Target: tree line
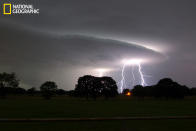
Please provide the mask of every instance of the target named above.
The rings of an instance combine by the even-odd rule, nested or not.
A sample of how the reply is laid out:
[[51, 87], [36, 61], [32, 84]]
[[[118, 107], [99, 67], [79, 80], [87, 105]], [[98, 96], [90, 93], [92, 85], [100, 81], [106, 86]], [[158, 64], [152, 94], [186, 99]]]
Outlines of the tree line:
[[[54, 96], [65, 95], [76, 97], [82, 97], [87, 99], [91, 98], [95, 100], [99, 97], [103, 97], [106, 99], [119, 95], [118, 91], [117, 90], [118, 88], [115, 80], [111, 77], [103, 76], [105, 77], [97, 77], [89, 75], [86, 75], [78, 78], [78, 80], [75, 88], [76, 89], [67, 91], [62, 89], [58, 89], [58, 87], [56, 83], [52, 81], [47, 81], [40, 85], [39, 90], [37, 88], [33, 87], [29, 89], [25, 89], [20, 87], [20, 80], [18, 79], [17, 78], [15, 73], [7, 73], [3, 72], [5, 73], [0, 73], [0, 98], [6, 98], [7, 95], [26, 95], [35, 96], [39, 95], [44, 97], [46, 99], [50, 99]], [[135, 87], [131, 90], [129, 89], [125, 89], [122, 94], [126, 94], [127, 92], [131, 92], [132, 95], [138, 97], [144, 98], [145, 97], [166, 98], [175, 98], [180, 99], [185, 97], [186, 96], [191, 96], [196, 95], [196, 88], [189, 88], [185, 85], [181, 85], [178, 83], [169, 78], [164, 78], [159, 81], [156, 85], [143, 87], [144, 86], [139, 85], [133, 86]]]
[[15, 73], [7, 73], [3, 72], [5, 73], [0, 73], [0, 98], [6, 98], [7, 95], [26, 95], [35, 96], [40, 95], [44, 97], [46, 99], [50, 99], [54, 96], [61, 95], [67, 95], [75, 97], [81, 97], [92, 98], [95, 100], [97, 97], [104, 96], [107, 100], [109, 97], [113, 97], [118, 95], [116, 82], [110, 77], [96, 77], [88, 75], [79, 78], [78, 80], [78, 84], [76, 84], [76, 88], [74, 90], [66, 91], [62, 89], [58, 89], [58, 87], [56, 83], [52, 81], [47, 81], [42, 84], [39, 88], [39, 90], [34, 87], [27, 89], [21, 88], [19, 82], [21, 82], [17, 78]]
[[31, 95], [29, 96], [39, 95], [43, 96], [46, 99], [50, 99], [52, 96], [57, 95], [65, 95], [67, 93], [66, 91], [62, 89], [58, 89], [56, 83], [52, 81], [47, 81], [42, 84], [39, 89], [41, 90], [38, 90], [34, 87], [31, 88], [26, 90], [26, 89], [20, 87], [19, 78], [18, 80], [15, 73], [8, 73], [2, 72], [4, 73], [0, 73], [0, 98], [6, 98], [7, 95]]
[[161, 79], [156, 85], [148, 86], [142, 87], [144, 86], [138, 85], [134, 86], [134, 88], [132, 90], [126, 89], [122, 92], [125, 94], [129, 91], [131, 92], [133, 96], [136, 96], [141, 98], [148, 97], [163, 98], [170, 99], [168, 98], [182, 99], [186, 96], [191, 96], [196, 95], [196, 88], [188, 88], [188, 87], [184, 85], [180, 85], [180, 84], [174, 81], [170, 78], [163, 78], [165, 79]]

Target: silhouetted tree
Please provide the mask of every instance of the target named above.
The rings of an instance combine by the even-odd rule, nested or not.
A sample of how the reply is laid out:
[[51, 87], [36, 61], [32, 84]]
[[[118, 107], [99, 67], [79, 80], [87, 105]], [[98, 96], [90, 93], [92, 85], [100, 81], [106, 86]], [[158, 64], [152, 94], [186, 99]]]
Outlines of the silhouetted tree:
[[102, 81], [97, 77], [94, 77], [93, 81], [92, 82], [91, 89], [89, 90], [89, 94], [95, 101], [96, 99], [96, 98], [102, 95], [103, 89], [104, 88], [103, 85]]
[[196, 96], [196, 88], [194, 87], [190, 89], [190, 93], [188, 93], [192, 96]]
[[145, 90], [143, 86], [141, 85], [138, 85], [134, 86], [134, 87], [131, 92], [132, 92], [133, 96], [135, 96], [143, 98], [145, 95]]
[[84, 76], [79, 78], [78, 80], [78, 84], [76, 86], [75, 91], [75, 95], [78, 96], [82, 97], [86, 97], [86, 99], [88, 99], [92, 93], [93, 87], [93, 85], [95, 77], [90, 75], [86, 75]]
[[154, 96], [154, 95], [155, 91], [154, 93], [155, 89], [155, 86], [145, 86], [144, 89], [144, 96], [150, 97]]
[[56, 92], [57, 95], [66, 95], [67, 93], [68, 92], [62, 89], [57, 89]]
[[80, 93], [75, 91], [76, 90], [69, 90], [71, 91], [67, 91], [67, 95], [71, 96], [72, 97], [77, 97], [80, 96], [76, 93]]
[[12, 74], [7, 73], [3, 72], [5, 73], [0, 73], [0, 96], [4, 98], [9, 92], [10, 89], [13, 88], [18, 88], [19, 84], [19, 81], [16, 77], [15, 73], [10, 73]]
[[16, 95], [22, 95], [26, 94], [26, 90], [22, 88], [18, 87], [19, 88], [9, 88], [8, 93]]
[[118, 95], [118, 91], [117, 90], [118, 88], [115, 80], [113, 79], [111, 78], [113, 77], [102, 77], [97, 79], [100, 81], [101, 85], [101, 91], [102, 95], [106, 98], [104, 99], [108, 99], [110, 97], [114, 97]]
[[83, 76], [78, 79], [78, 84], [76, 86], [75, 90], [75, 94], [76, 96], [85, 97], [88, 99], [90, 97], [91, 97], [96, 100], [96, 98], [100, 96], [104, 96], [107, 100], [107, 98], [116, 96], [118, 94], [117, 90], [117, 86], [115, 81], [110, 77], [96, 77], [88, 75]]
[[44, 98], [47, 99], [51, 99], [51, 98], [55, 93], [57, 89], [57, 87], [56, 83], [51, 81], [46, 81], [48, 82], [43, 83], [40, 88], [41, 93]]
[[27, 94], [31, 96], [34, 96], [36, 93], [37, 92], [35, 87], [33, 87], [27, 90]]
[[165, 79], [161, 79], [156, 85], [143, 87], [140, 85], [135, 86], [133, 90], [132, 88], [132, 92], [134, 96], [142, 97], [147, 96], [149, 97], [153, 96], [157, 98], [159, 98], [163, 97], [168, 99], [169, 98], [175, 98], [180, 99], [185, 97], [183, 96], [186, 96], [190, 94], [190, 89], [188, 87], [184, 86], [181, 85], [169, 78], [163, 78]]
[[130, 92], [130, 89], [123, 89], [123, 90], [122, 94], [125, 95], [129, 92]]
[[155, 97], [164, 97], [168, 99], [169, 98], [184, 98], [185, 95], [188, 95], [189, 90], [188, 87], [184, 86], [182, 86], [176, 82], [175, 83], [172, 79], [168, 78], [163, 78], [165, 79], [161, 79], [157, 84], [155, 87]]

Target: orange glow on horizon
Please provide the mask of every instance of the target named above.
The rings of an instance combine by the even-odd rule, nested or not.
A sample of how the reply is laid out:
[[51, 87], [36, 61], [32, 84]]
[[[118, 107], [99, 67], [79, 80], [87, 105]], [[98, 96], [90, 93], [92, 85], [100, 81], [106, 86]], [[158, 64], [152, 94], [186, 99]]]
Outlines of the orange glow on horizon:
[[127, 92], [126, 95], [127, 96], [131, 96], [131, 92]]

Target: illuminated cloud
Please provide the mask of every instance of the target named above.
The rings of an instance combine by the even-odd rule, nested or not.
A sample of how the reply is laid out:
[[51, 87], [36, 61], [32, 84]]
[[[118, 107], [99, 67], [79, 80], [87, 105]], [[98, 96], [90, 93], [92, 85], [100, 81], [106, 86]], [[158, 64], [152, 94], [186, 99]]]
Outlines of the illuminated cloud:
[[106, 68], [96, 68], [95, 71], [97, 74], [97, 76], [101, 77], [107, 74], [104, 73], [112, 71], [112, 69]]
[[[52, 1], [42, 0], [38, 2], [33, 0], [27, 1], [21, 0], [20, 2], [29, 3], [40, 9], [40, 16], [31, 16], [27, 15], [6, 17], [0, 15], [0, 33], [1, 37], [0, 42], [0, 71], [15, 71], [23, 81], [23, 85], [38, 86], [46, 80], [56, 80], [60, 86], [65, 89], [73, 89], [78, 76], [88, 74], [96, 75], [95, 68], [112, 68], [113, 70], [104, 74], [113, 76], [115, 80], [119, 80], [120, 69], [122, 68], [122, 59], [141, 59], [146, 61], [142, 65], [146, 73], [154, 77], [148, 79], [148, 84], [154, 84], [160, 79], [164, 77], [171, 77], [176, 80], [189, 86], [196, 86], [195, 76], [196, 70], [196, 53], [195, 55], [196, 43], [195, 33], [196, 9], [195, 7], [196, 1], [183, 1], [175, 0], [175, 2], [163, 0], [144, 0], [140, 1], [136, 0], [96, 0], [98, 1], [86, 0], [77, 1], [71, 0], [66, 0]], [[11, 3], [18, 3], [18, 0], [12, 0]], [[1, 6], [6, 1], [2, 0], [0, 2]]]
[[163, 55], [154, 51], [148, 49], [144, 47], [115, 40], [108, 39], [104, 39], [93, 37], [78, 35], [67, 35], [65, 36], [51, 35], [39, 33], [39, 35], [33, 34], [27, 30], [23, 30], [6, 27], [2, 27], [2, 32], [4, 32], [4, 36], [1, 40], [1, 46], [2, 52], [0, 52], [0, 58], [1, 66], [8, 67], [10, 68], [1, 68], [2, 71], [13, 71], [17, 73], [25, 83], [23, 84], [32, 86], [34, 85], [38, 86], [42, 82], [46, 80], [54, 80], [60, 83], [60, 87], [72, 89], [78, 77], [88, 74], [101, 76], [104, 75], [116, 76], [116, 80], [121, 76], [115, 75], [110, 75], [114, 72], [118, 72], [121, 68], [121, 62], [123, 58], [141, 58], [145, 60], [149, 60], [152, 63], [166, 58]]

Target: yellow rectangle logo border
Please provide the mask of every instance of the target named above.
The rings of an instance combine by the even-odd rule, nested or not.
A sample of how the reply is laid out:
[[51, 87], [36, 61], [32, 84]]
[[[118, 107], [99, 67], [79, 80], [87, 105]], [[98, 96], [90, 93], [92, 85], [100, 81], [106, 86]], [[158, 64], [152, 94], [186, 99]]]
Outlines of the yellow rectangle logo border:
[[[3, 14], [8, 15], [12, 14], [11, 13], [11, 3], [4, 3], [3, 6], [4, 7], [3, 10]], [[8, 12], [5, 11], [5, 7], [7, 6], [10, 6], [10, 11]]]

